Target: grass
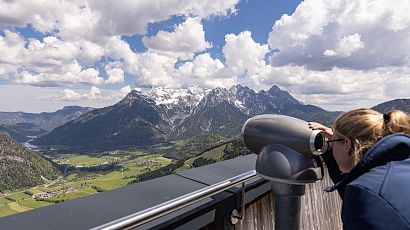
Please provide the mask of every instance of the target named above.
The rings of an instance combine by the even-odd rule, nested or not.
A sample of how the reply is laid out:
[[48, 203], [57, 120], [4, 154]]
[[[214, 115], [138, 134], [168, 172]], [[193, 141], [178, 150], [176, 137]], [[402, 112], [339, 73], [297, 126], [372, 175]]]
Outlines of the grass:
[[123, 176], [121, 172], [115, 171], [117, 172], [112, 172], [105, 175], [93, 181], [92, 180], [92, 185], [94, 185], [105, 190], [109, 190], [117, 188], [122, 187], [128, 184], [128, 182], [132, 180], [134, 178], [127, 179], [123, 179]]
[[19, 201], [32, 198], [31, 196], [26, 194], [22, 192], [17, 192], [8, 196], [9, 197], [15, 200], [15, 201]]
[[202, 153], [201, 156], [208, 159], [221, 159], [223, 157], [224, 153], [224, 149], [226, 148], [226, 144], [221, 146], [220, 146], [216, 148], [212, 149], [209, 151]]
[[31, 188], [27, 190], [34, 194], [39, 192], [42, 191], [37, 188]]
[[218, 159], [222, 158], [224, 154], [224, 150], [226, 146], [227, 145], [223, 145], [205, 152], [195, 157], [189, 159], [185, 161], [184, 166], [181, 167], [176, 170], [177, 172], [186, 170], [192, 167], [193, 162], [198, 158], [201, 157], [208, 159]]
[[7, 205], [1, 205], [0, 203], [0, 217], [8, 216], [11, 215], [19, 213], [18, 211], [13, 210]]
[[15, 202], [10, 202], [12, 203], [8, 203], [8, 205], [10, 208], [11, 209], [18, 212], [22, 212], [27, 211], [32, 209], [33, 208], [24, 207], [26, 206], [21, 206]]
[[67, 181], [68, 180], [73, 180], [79, 175], [77, 173], [71, 172], [66, 176]]
[[[134, 153], [126, 152], [116, 152], [118, 153], [105, 155], [100, 157], [94, 156], [87, 156], [71, 154], [60, 156], [56, 161], [60, 163], [85, 166], [90, 166], [106, 162], [121, 161], [123, 165], [123, 169], [117, 171], [105, 172], [71, 172], [62, 179], [56, 180], [54, 184], [47, 186], [44, 185], [18, 191], [6, 191], [11, 200], [0, 198], [0, 217], [6, 216], [33, 209], [50, 205], [56, 202], [61, 202], [98, 193], [98, 190], [102, 191], [114, 189], [125, 186], [138, 175], [145, 172], [157, 169], [170, 164], [172, 160], [157, 154], [145, 155], [141, 152]], [[36, 200], [29, 195], [22, 192], [29, 191], [34, 194], [47, 191], [58, 191], [66, 187], [75, 187], [77, 191], [65, 193], [61, 193], [44, 201], [40, 201]]]
[[65, 162], [65, 161], [69, 164], [73, 165], [74, 166], [82, 166], [86, 167], [101, 164], [107, 162], [111, 162], [114, 160], [111, 158], [106, 156], [98, 157], [90, 156], [86, 155], [66, 154], [68, 155], [63, 155], [59, 156], [62, 158], [58, 161], [61, 163]]
[[26, 199], [26, 200], [15, 202], [18, 204], [22, 206], [24, 206], [30, 208], [38, 208], [46, 206], [53, 204], [53, 203], [42, 201], [37, 201], [33, 199]]
[[4, 198], [0, 198], [0, 207], [2, 205], [6, 205], [11, 202], [13, 202], [9, 200]]

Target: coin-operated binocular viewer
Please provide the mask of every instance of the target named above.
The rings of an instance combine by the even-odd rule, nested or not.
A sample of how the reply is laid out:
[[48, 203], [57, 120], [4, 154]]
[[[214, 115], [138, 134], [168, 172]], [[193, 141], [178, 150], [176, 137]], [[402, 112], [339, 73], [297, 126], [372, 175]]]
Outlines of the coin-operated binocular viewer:
[[241, 137], [246, 147], [252, 152], [258, 155], [256, 163], [256, 171], [259, 176], [270, 181], [271, 181], [271, 189], [275, 194], [275, 229], [299, 229], [300, 217], [301, 198], [305, 193], [306, 184], [315, 182], [323, 178], [323, 168], [320, 160], [318, 156], [326, 151], [327, 145], [325, 136], [322, 131], [309, 129], [308, 122], [292, 117], [281, 115], [266, 114], [256, 116], [251, 118], [246, 121], [242, 128]]

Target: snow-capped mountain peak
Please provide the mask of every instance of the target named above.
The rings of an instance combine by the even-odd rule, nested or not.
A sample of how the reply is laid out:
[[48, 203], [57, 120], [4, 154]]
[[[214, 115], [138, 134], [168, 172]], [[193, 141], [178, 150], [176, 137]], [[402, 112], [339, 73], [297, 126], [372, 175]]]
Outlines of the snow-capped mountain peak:
[[157, 105], [164, 105], [168, 107], [171, 107], [180, 103], [187, 104], [190, 106], [196, 106], [199, 102], [209, 90], [200, 88], [199, 86], [192, 86], [186, 89], [175, 89], [159, 87], [150, 89], [146, 91], [142, 91], [142, 95], [143, 94], [150, 98], [154, 100]]
[[243, 103], [235, 97], [235, 95], [229, 90], [225, 88], [217, 87], [209, 92], [201, 101], [195, 109], [197, 111], [201, 110], [203, 108], [208, 107], [212, 107], [222, 102], [222, 101], [226, 101], [231, 104], [240, 109], [243, 109], [244, 107]]

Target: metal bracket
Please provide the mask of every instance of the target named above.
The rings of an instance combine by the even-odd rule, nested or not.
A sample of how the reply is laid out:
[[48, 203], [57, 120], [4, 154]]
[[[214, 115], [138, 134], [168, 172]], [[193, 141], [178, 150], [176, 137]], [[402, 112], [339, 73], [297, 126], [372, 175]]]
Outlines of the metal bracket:
[[231, 214], [231, 223], [235, 225], [236, 223], [237, 225], [238, 221], [242, 221], [244, 219], [245, 213], [245, 184], [246, 183], [242, 182], [241, 191], [241, 213], [239, 213], [235, 208]]

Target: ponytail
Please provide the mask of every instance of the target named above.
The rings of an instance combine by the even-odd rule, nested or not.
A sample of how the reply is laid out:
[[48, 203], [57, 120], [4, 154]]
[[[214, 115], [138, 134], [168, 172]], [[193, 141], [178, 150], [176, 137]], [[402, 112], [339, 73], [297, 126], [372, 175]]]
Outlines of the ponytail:
[[353, 151], [354, 151], [355, 164], [362, 158], [363, 154], [369, 150], [376, 142], [385, 136], [395, 133], [402, 133], [410, 135], [410, 116], [399, 110], [393, 110], [383, 114], [371, 109], [356, 109], [343, 114], [337, 118], [334, 124], [334, 135], [338, 138], [349, 138], [352, 142]]
[[395, 133], [403, 133], [409, 135], [410, 135], [410, 116], [405, 113], [399, 110], [392, 110], [387, 113], [383, 115], [384, 125], [384, 129], [383, 136], [386, 136]]

